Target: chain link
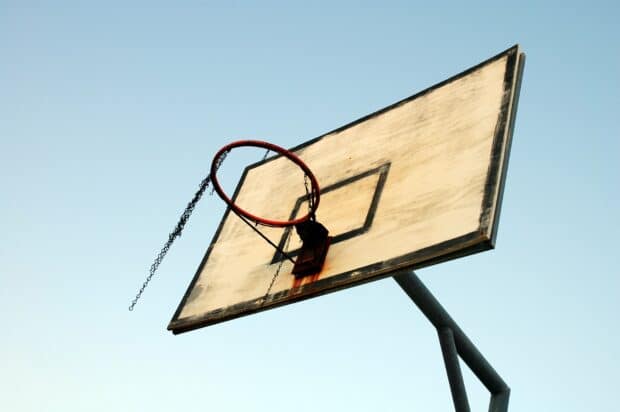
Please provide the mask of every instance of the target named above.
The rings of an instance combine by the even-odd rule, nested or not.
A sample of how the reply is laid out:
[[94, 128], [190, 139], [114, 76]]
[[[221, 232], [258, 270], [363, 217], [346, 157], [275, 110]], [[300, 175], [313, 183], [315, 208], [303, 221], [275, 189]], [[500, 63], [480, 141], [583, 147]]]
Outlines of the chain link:
[[[280, 261], [272, 278], [268, 288], [265, 294], [262, 299], [264, 305], [269, 295], [274, 284], [280, 273], [282, 267], [285, 260], [283, 257]], [[286, 235], [287, 237], [283, 250], [287, 250], [288, 247], [290, 242], [291, 236], [292, 238], [291, 233], [293, 229], [292, 228], [288, 230], [287, 229]]]
[[[220, 167], [223, 162], [227, 156], [229, 152], [229, 151], [225, 152], [217, 159], [215, 166], [215, 171], [219, 170]], [[212, 187], [210, 192], [209, 195], [212, 196], [214, 195], [215, 189], [216, 188]]]
[[[181, 236], [182, 232], [194, 209], [211, 182], [210, 174], [201, 182], [198, 190], [186, 207], [181, 216], [174, 230], [169, 234], [168, 239], [156, 257], [150, 268], [149, 273], [129, 307], [129, 311], [132, 311], [163, 260], [176, 238]], [[228, 152], [224, 152], [218, 160], [216, 164], [216, 170], [220, 167]]]
[[[308, 209], [310, 213], [312, 212], [314, 204], [314, 198], [311, 194], [309, 186], [308, 177], [305, 173], [304, 176], [304, 183], [306, 194], [308, 201]], [[315, 216], [311, 215], [311, 219], [315, 218], [313, 217]]]

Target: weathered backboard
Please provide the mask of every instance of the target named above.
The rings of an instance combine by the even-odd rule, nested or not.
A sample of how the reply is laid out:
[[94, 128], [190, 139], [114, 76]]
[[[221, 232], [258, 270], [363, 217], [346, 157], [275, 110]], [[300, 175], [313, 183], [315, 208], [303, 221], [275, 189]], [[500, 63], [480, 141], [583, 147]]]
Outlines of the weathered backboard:
[[[322, 188], [317, 219], [328, 228], [333, 239], [322, 271], [316, 275], [296, 280], [291, 273], [292, 265], [233, 213], [226, 213], [200, 265], [168, 327], [175, 334], [389, 276], [396, 271], [407, 268], [414, 269], [492, 248], [495, 240], [524, 58], [518, 47], [514, 47], [446, 81], [292, 149], [312, 169]], [[290, 162], [280, 155], [246, 167], [233, 199], [259, 215], [285, 220], [303, 212], [303, 197], [299, 197], [299, 179], [290, 177]], [[295, 233], [286, 245], [287, 229], [260, 228], [272, 241], [294, 255], [300, 245]], [[270, 289], [270, 284], [279, 265], [281, 270]], [[278, 202], [269, 201], [274, 192], [278, 194]]]

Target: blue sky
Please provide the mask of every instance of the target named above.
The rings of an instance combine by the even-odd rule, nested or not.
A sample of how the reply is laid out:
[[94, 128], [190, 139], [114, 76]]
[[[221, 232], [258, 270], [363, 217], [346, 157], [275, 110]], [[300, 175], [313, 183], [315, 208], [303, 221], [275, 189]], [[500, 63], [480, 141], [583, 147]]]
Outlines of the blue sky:
[[[259, 138], [284, 146], [295, 145], [439, 82], [519, 42], [528, 54], [496, 250], [418, 271], [421, 277], [512, 388], [510, 411], [551, 410], [614, 410], [617, 374], [620, 368], [618, 230], [620, 136], [616, 118], [620, 104], [619, 6], [613, 2], [422, 2], [256, 3], [242, 2], [0, 2], [0, 309], [5, 318], [1, 336], [0, 409], [15, 411], [93, 411], [244, 410], [261, 411], [410, 410], [445, 411], [453, 407], [435, 332], [391, 278], [175, 337], [164, 329], [196, 268], [223, 212], [222, 202], [210, 197], [202, 202], [133, 314], [126, 311], [152, 260], [207, 170], [213, 152], [234, 138]], [[486, 410], [489, 395], [464, 367], [472, 410]]]

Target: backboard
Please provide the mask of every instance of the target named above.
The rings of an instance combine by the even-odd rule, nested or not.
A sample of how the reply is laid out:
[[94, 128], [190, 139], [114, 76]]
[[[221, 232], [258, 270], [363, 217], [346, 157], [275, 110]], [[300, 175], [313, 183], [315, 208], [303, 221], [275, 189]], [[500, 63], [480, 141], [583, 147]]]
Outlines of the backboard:
[[[329, 229], [332, 240], [322, 271], [315, 275], [297, 279], [291, 274], [292, 264], [229, 210], [225, 214], [201, 263], [167, 329], [179, 333], [389, 276], [402, 269], [415, 269], [489, 249], [494, 247], [524, 58], [518, 47], [514, 47], [437, 85], [296, 147], [291, 150], [309, 166], [321, 185], [321, 201], [316, 218]], [[287, 158], [275, 156], [246, 167], [232, 200], [249, 206], [254, 212], [284, 220], [303, 214], [305, 198], [296, 191], [300, 182], [286, 172]], [[266, 228], [262, 232], [294, 257], [301, 244], [291, 229]], [[273, 193], [278, 193], [278, 202], [269, 201]]]

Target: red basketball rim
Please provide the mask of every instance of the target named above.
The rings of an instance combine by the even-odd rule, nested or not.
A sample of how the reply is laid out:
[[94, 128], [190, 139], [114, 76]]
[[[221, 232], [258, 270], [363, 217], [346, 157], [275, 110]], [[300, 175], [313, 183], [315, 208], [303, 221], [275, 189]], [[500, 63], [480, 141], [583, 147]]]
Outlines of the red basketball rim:
[[[214, 190], [227, 204], [227, 205], [237, 213], [249, 219], [267, 226], [278, 227], [283, 227], [292, 226], [308, 220], [312, 217], [318, 208], [320, 197], [320, 189], [316, 178], [308, 166], [296, 155], [292, 152], [286, 149], [268, 142], [255, 140], [240, 140], [228, 144], [223, 147], [217, 152], [212, 161], [210, 175]], [[262, 148], [278, 153], [287, 158], [300, 167], [309, 179], [311, 184], [312, 189], [311, 194], [313, 198], [312, 206], [309, 212], [305, 215], [297, 219], [284, 221], [268, 219], [255, 215], [236, 205], [232, 199], [230, 199], [221, 186], [217, 178], [216, 172], [220, 162], [220, 158], [226, 153], [235, 148], [248, 146]]]

